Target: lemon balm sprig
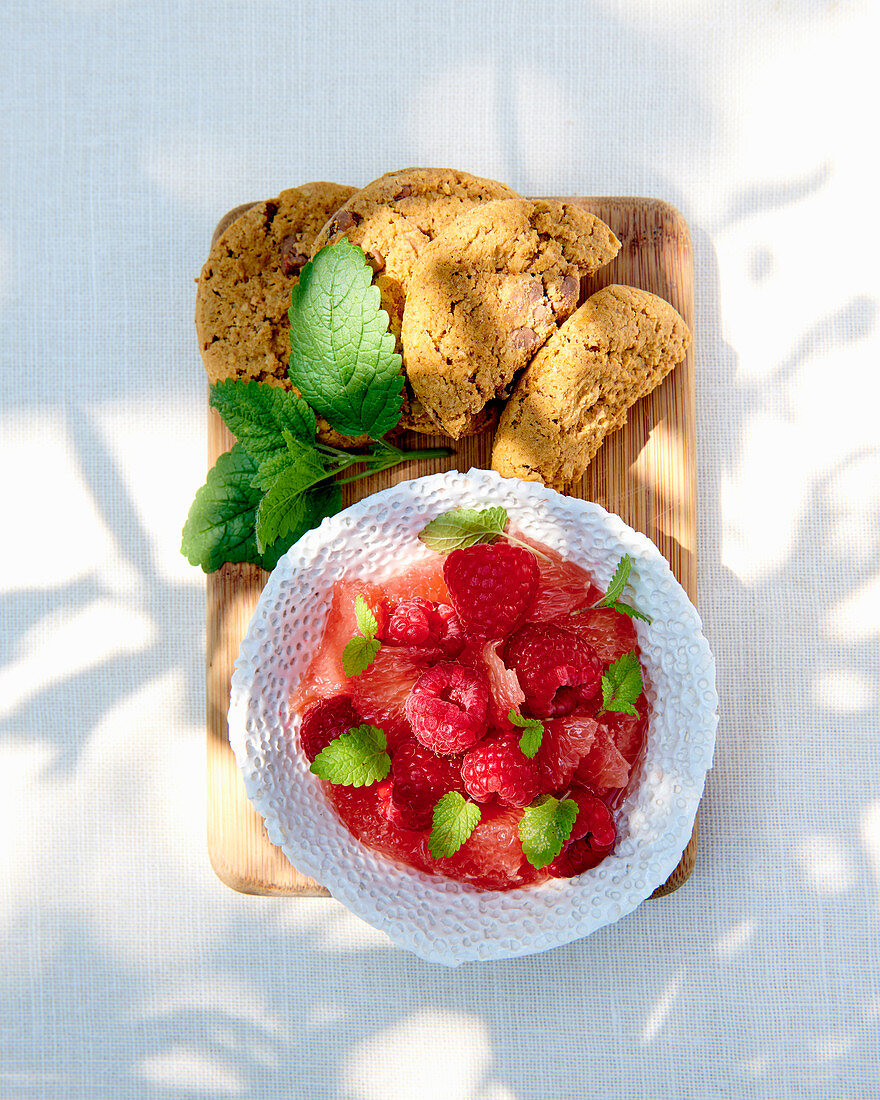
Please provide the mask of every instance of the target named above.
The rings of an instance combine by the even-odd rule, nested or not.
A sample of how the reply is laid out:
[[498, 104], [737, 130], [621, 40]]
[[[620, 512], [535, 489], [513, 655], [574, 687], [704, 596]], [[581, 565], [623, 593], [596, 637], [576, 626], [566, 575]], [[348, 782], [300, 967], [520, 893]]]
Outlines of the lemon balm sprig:
[[619, 561], [606, 593], [602, 598], [586, 608], [580, 608], [570, 614], [575, 615], [591, 610], [608, 607], [628, 616], [651, 624], [651, 618], [628, 603], [620, 600], [627, 586], [632, 565], [632, 558], [626, 553]]
[[[211, 573], [226, 563], [250, 562], [269, 570], [301, 535], [343, 507], [342, 486], [414, 459], [437, 459], [453, 454], [449, 447], [407, 451], [380, 438], [399, 423], [402, 409], [402, 364], [363, 251], [344, 240], [320, 250], [304, 268], [292, 293], [289, 314], [291, 350], [288, 371], [294, 391], [257, 381], [227, 380], [213, 384], [210, 401], [237, 440], [232, 449], [217, 460], [191, 506], [182, 535], [181, 550], [191, 563]], [[317, 440], [318, 414], [338, 433], [353, 438], [366, 437], [360, 451], [345, 450]]]

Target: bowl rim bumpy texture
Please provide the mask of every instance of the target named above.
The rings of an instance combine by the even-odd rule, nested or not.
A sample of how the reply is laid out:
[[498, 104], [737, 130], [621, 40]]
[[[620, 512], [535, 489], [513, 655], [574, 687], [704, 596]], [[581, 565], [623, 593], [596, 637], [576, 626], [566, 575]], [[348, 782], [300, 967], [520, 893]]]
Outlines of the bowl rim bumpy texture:
[[[406, 481], [362, 500], [308, 532], [283, 556], [267, 581], [236, 661], [229, 712], [230, 738], [249, 798], [264, 818], [269, 838], [300, 871], [322, 883], [338, 901], [403, 947], [429, 961], [455, 966], [468, 961], [510, 959], [573, 942], [635, 910], [671, 874], [688, 842], [712, 758], [718, 717], [714, 662], [698, 614], [654, 543], [596, 504], [560, 494], [537, 483], [503, 478], [491, 471], [473, 469], [466, 474], [454, 471]], [[333, 583], [340, 575], [340, 556], [345, 555], [345, 576], [376, 580], [398, 573], [410, 562], [433, 554], [415, 537], [430, 519], [455, 507], [505, 506], [512, 524], [589, 570], [600, 586], [606, 587], [622, 554], [633, 556], [630, 586], [637, 606], [653, 617], [652, 624], [635, 621], [652, 712], [645, 751], [615, 816], [619, 832], [615, 851], [597, 867], [573, 879], [558, 879], [506, 892], [488, 892], [389, 861], [358, 842], [337, 818], [297, 741], [298, 718], [290, 711], [289, 698], [321, 638]]]

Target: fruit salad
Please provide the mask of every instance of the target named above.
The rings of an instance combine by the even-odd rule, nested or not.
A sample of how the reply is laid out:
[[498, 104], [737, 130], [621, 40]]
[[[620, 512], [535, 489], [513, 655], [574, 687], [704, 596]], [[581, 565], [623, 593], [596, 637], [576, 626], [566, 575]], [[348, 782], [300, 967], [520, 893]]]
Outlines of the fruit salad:
[[458, 509], [436, 516], [418, 536], [432, 552], [381, 583], [344, 577], [335, 582], [323, 635], [293, 696], [300, 746], [341, 820], [358, 840], [380, 854], [432, 875], [459, 880], [482, 890], [505, 891], [555, 878], [572, 878], [601, 863], [614, 849], [617, 835], [614, 814], [643, 749], [650, 715], [634, 620], [648, 617], [625, 600], [630, 559], [624, 555], [606, 592], [598, 589], [585, 569], [511, 527], [503, 508]]

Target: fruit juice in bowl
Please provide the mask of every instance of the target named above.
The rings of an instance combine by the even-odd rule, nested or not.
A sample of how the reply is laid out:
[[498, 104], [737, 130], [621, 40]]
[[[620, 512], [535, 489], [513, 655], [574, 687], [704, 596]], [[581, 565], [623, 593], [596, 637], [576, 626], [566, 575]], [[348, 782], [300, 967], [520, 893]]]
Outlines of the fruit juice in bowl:
[[365, 499], [299, 540], [270, 578], [241, 652], [234, 679], [229, 732], [250, 796], [265, 817], [269, 834], [296, 866], [402, 946], [444, 964], [528, 954], [579, 938], [635, 908], [674, 869], [687, 842], [711, 757], [715, 726], [714, 666], [694, 610], [653, 545], [600, 508], [532, 484], [476, 470], [416, 479]]

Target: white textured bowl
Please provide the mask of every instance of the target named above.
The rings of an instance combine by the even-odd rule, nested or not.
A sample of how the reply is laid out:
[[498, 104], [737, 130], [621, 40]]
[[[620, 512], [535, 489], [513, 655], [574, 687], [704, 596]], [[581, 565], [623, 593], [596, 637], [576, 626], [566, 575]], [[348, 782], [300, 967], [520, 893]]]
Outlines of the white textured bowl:
[[[229, 732], [249, 797], [265, 819], [269, 837], [300, 871], [313, 877], [358, 916], [387, 933], [395, 943], [430, 961], [453, 966], [467, 961], [505, 959], [543, 951], [583, 937], [632, 911], [672, 874], [688, 841], [713, 753], [717, 716], [714, 662], [694, 608], [653, 543], [595, 504], [564, 496], [535, 483], [503, 478], [482, 469], [467, 473], [448, 472], [406, 482], [365, 499], [307, 533], [282, 558], [268, 580], [242, 646], [232, 680]], [[614, 852], [597, 867], [573, 879], [557, 879], [507, 892], [483, 892], [457, 881], [431, 876], [376, 855], [354, 838], [336, 816], [299, 748], [289, 698], [321, 637], [333, 582], [343, 573], [375, 581], [399, 572], [412, 560], [431, 554], [415, 536], [431, 518], [454, 507], [505, 506], [514, 525], [588, 569], [603, 588], [623, 553], [633, 556], [630, 582], [636, 605], [652, 617], [652, 625], [635, 622], [652, 710], [645, 753], [616, 816], [619, 836]]]

